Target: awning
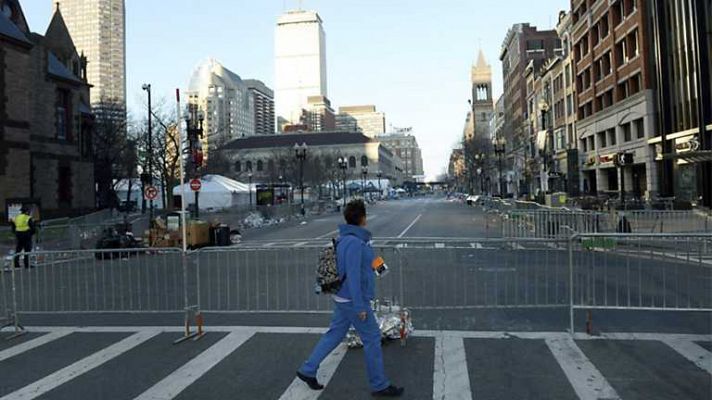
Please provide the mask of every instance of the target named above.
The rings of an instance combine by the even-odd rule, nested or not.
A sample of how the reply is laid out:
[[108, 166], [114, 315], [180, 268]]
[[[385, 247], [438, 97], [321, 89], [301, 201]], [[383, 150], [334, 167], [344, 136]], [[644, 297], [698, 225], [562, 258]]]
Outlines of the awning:
[[543, 131], [539, 131], [537, 134], [536, 141], [536, 145], [539, 150], [545, 150], [546, 148], [547, 134], [549, 133], [545, 130]]

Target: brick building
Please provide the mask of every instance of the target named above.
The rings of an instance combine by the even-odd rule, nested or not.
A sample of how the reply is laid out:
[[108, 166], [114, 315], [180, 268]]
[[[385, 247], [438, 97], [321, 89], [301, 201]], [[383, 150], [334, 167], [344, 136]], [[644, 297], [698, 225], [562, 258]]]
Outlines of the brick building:
[[95, 198], [92, 153], [92, 117], [89, 105], [89, 86], [86, 80], [86, 60], [77, 53], [61, 14], [57, 8], [44, 37], [30, 31], [18, 0], [0, 0], [0, 133], [0, 206], [4, 209], [7, 199], [34, 199], [40, 202], [44, 216], [67, 215], [94, 208]]
[[[576, 78], [577, 132], [579, 148], [583, 157], [582, 176], [582, 190], [588, 194], [604, 194], [617, 197], [624, 191], [637, 198], [648, 198], [656, 195], [658, 184], [657, 172], [653, 154], [646, 141], [655, 135], [656, 121], [653, 84], [651, 77], [647, 41], [649, 29], [646, 17], [647, 2], [640, 0], [572, 0], [574, 74]], [[633, 159], [631, 164], [618, 168], [615, 161], [617, 154], [630, 153]]]

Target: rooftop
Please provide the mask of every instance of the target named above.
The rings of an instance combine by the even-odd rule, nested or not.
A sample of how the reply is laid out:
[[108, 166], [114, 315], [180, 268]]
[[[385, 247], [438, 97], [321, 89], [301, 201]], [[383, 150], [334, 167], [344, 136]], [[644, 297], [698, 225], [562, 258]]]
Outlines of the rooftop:
[[309, 146], [343, 145], [372, 143], [377, 141], [367, 137], [360, 133], [337, 131], [328, 131], [330, 132], [307, 133], [290, 133], [270, 135], [263, 135], [241, 138], [231, 141], [221, 148], [224, 150], [234, 150], [257, 149], [280, 147], [290, 148], [297, 144], [305, 143]]

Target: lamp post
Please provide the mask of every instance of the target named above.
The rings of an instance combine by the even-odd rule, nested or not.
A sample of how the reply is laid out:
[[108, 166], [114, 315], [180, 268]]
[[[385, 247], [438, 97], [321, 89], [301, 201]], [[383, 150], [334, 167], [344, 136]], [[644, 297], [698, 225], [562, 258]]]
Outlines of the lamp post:
[[346, 205], [346, 194], [347, 196], [346, 187], [346, 172], [348, 168], [348, 160], [344, 157], [339, 157], [337, 161], [339, 169], [342, 171], [343, 189], [343, 202], [344, 208]]
[[249, 169], [248, 172], [248, 188], [249, 200], [250, 210], [254, 209], [253, 208], [252, 193], [252, 182], [253, 174], [251, 169]]
[[549, 173], [551, 170], [550, 161], [549, 146], [550, 140], [549, 136], [550, 132], [546, 123], [546, 117], [550, 107], [548, 102], [545, 98], [541, 98], [538, 103], [541, 115], [541, 124], [542, 128], [546, 133], [546, 137], [544, 145], [544, 149], [542, 150], [543, 156], [543, 168], [545, 175], [542, 180], [542, 189], [545, 193], [550, 190], [549, 185]]
[[382, 198], [381, 180], [382, 176], [382, 172], [379, 170], [376, 175], [378, 179], [379, 196], [379, 200], [383, 199]]
[[365, 189], [366, 187], [366, 181], [368, 172], [368, 168], [365, 166], [363, 166], [362, 169], [362, 194], [365, 201], [366, 195]]
[[308, 147], [306, 143], [299, 145], [295, 143], [294, 147], [296, 159], [299, 161], [300, 169], [300, 185], [301, 207], [301, 215], [303, 216], [305, 215], [304, 200], [304, 177], [303, 179], [304, 171], [304, 163], [306, 159], [307, 155], [307, 149]]
[[500, 196], [504, 197], [505, 190], [504, 189], [503, 172], [502, 159], [506, 149], [506, 141], [503, 137], [499, 137], [493, 141], [494, 151], [498, 157], [499, 179], [499, 186]]
[[[200, 149], [200, 143], [199, 139], [203, 137], [203, 129], [204, 115], [202, 111], [198, 111], [197, 106], [189, 104], [185, 119], [187, 130], [187, 135], [189, 143], [189, 152], [191, 156], [193, 168], [192, 174], [194, 178], [199, 178], [199, 169], [202, 164], [202, 153]], [[199, 191], [194, 191], [195, 199], [195, 212], [194, 217], [199, 219]]]
[[[152, 136], [152, 114], [151, 91], [151, 84], [143, 84], [142, 89], [147, 92], [148, 100], [148, 130], [147, 134], [148, 138], [148, 150], [147, 154], [148, 170], [149, 181], [151, 186], [153, 185], [153, 164], [152, 159], [153, 155]], [[150, 198], [149, 209], [149, 225], [152, 225], [154, 216], [154, 200]]]

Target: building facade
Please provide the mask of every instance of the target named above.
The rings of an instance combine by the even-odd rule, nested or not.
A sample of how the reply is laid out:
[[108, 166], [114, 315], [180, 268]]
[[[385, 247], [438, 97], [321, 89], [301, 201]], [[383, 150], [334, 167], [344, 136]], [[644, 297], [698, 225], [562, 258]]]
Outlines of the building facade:
[[416, 137], [410, 133], [410, 128], [406, 129], [398, 129], [394, 132], [377, 136], [376, 138], [381, 144], [387, 148], [394, 154], [402, 160], [404, 170], [403, 170], [406, 180], [413, 180], [420, 177], [424, 174], [423, 162], [421, 149], [419, 147]]
[[60, 11], [56, 9], [45, 36], [31, 33], [18, 0], [0, 0], [0, 206], [4, 209], [8, 199], [38, 200], [44, 217], [73, 215], [93, 209], [95, 202], [92, 138], [93, 118], [89, 107], [90, 97], [85, 60], [77, 53]]
[[[307, 144], [307, 157], [304, 163], [304, 182], [310, 186], [323, 185], [330, 183], [338, 184], [344, 180], [355, 180], [363, 178], [365, 170], [367, 179], [376, 179], [380, 173], [382, 179], [391, 181], [395, 185], [403, 181], [401, 160], [377, 140], [363, 135], [357, 132], [333, 132], [293, 133], [249, 137], [235, 140], [220, 149], [231, 164], [231, 177], [240, 181], [251, 180], [256, 183], [291, 183], [298, 186], [300, 177], [299, 162], [295, 155], [294, 145]], [[340, 157], [347, 159], [347, 168], [344, 172], [339, 168], [338, 161]]]
[[655, 70], [653, 79], [657, 85], [658, 131], [646, 141], [653, 151], [661, 194], [666, 197], [674, 197], [682, 201], [712, 207], [712, 85], [712, 64], [709, 57], [712, 52], [712, 1], [651, 0], [647, 5], [651, 23], [651, 64]]
[[275, 125], [274, 92], [261, 81], [252, 79], [243, 80], [252, 96], [252, 100], [254, 107], [254, 133], [257, 135], [270, 135], [276, 133]]
[[527, 103], [527, 89], [525, 72], [531, 61], [534, 69], [538, 69], [545, 61], [562, 52], [560, 38], [555, 30], [540, 31], [535, 27], [525, 24], [515, 24], [508, 32], [503, 42], [499, 58], [502, 63], [503, 76], [504, 126], [503, 130], [505, 143], [506, 159], [504, 163], [507, 171], [507, 194], [518, 195], [528, 194], [528, 183], [530, 177], [523, 176], [526, 169], [526, 153], [531, 139], [529, 135], [530, 131]]
[[[658, 194], [658, 173], [653, 154], [646, 141], [656, 136], [656, 122], [655, 101], [647, 41], [649, 37], [649, 25], [646, 16], [648, 2], [640, 0], [573, 0], [572, 5], [572, 34], [577, 116], [576, 130], [579, 149], [583, 157], [582, 176], [582, 192], [592, 195], [605, 195], [618, 198], [627, 193], [638, 199], [650, 199]], [[618, 154], [632, 154], [632, 162], [622, 166], [617, 163]]]
[[224, 144], [237, 138], [255, 135], [255, 111], [253, 94], [239, 76], [225, 67], [215, 59], [208, 59], [200, 64], [195, 70], [191, 78], [187, 93], [189, 105], [195, 107], [204, 114], [203, 136], [201, 142], [205, 160], [209, 159], [210, 152]]
[[307, 108], [308, 97], [319, 96], [327, 97], [326, 37], [320, 16], [314, 11], [295, 10], [287, 12], [279, 17], [277, 23], [275, 41], [275, 88], [277, 121], [278, 129], [282, 132], [282, 127], [287, 124], [296, 125], [301, 124], [302, 110]]
[[88, 61], [87, 72], [88, 81], [92, 85], [91, 98], [91, 104], [98, 117], [105, 115], [122, 123], [126, 120], [126, 43], [125, 0], [52, 0], [51, 4], [60, 8], [70, 34], [79, 53], [85, 55]]
[[303, 111], [302, 125], [306, 125], [307, 131], [313, 132], [334, 131], [336, 128], [336, 117], [330, 101], [329, 99], [323, 96], [309, 96], [307, 99], [307, 103], [306, 107]]
[[384, 133], [386, 124], [384, 112], [378, 112], [375, 105], [362, 105], [360, 106], [347, 106], [339, 107], [339, 111], [336, 117], [336, 129], [344, 131], [357, 131], [363, 133], [365, 136], [373, 138]]

